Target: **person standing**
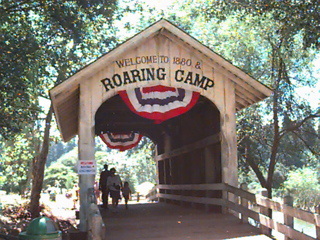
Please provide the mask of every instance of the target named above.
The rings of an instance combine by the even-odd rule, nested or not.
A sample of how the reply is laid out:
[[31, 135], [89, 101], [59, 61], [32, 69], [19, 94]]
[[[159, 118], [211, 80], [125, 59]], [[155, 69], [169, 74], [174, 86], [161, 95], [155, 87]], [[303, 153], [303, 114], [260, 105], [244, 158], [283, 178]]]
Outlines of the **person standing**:
[[128, 209], [128, 201], [130, 197], [132, 192], [131, 191], [130, 186], [129, 188], [129, 184], [128, 182], [124, 182], [124, 185], [122, 189], [122, 194], [125, 200], [125, 208]]
[[120, 198], [121, 200], [120, 191], [122, 187], [122, 183], [120, 177], [120, 176], [115, 174], [116, 170], [115, 168], [111, 168], [110, 171], [110, 175], [107, 179], [107, 188], [108, 188], [110, 192], [110, 196], [112, 199], [112, 204], [113, 208], [117, 208], [119, 200]]
[[102, 208], [108, 209], [108, 199], [109, 191], [107, 187], [107, 179], [110, 175], [110, 171], [108, 170], [108, 166], [106, 163], [104, 166], [104, 170], [101, 172], [99, 182], [99, 189], [102, 193], [102, 197], [101, 195], [102, 201]]

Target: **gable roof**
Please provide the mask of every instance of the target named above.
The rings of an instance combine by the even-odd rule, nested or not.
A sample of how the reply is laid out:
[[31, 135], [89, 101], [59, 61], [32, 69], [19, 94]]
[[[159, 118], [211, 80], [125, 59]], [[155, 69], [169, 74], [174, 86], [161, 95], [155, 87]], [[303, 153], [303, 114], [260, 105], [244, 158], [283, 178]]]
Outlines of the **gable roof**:
[[159, 34], [166, 36], [180, 45], [193, 49], [210, 61], [215, 69], [219, 70], [231, 80], [235, 83], [236, 103], [237, 110], [247, 107], [271, 95], [272, 91], [267, 87], [251, 77], [240, 69], [229, 62], [171, 23], [163, 19], [152, 25], [117, 47], [80, 70], [75, 74], [49, 91], [58, 125], [64, 141], [67, 141], [74, 137], [78, 132], [79, 95], [79, 84], [95, 74], [104, 67], [116, 60], [120, 56], [132, 49], [137, 47], [149, 39]]

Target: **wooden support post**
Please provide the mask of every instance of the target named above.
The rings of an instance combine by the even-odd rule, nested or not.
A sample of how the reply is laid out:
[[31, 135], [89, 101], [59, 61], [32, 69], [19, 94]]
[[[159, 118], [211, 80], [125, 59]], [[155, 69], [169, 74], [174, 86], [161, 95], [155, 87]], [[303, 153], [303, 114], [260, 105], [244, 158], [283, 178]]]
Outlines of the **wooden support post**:
[[[221, 107], [220, 108], [221, 136], [221, 156], [222, 178], [222, 182], [230, 185], [236, 187], [238, 186], [238, 176], [237, 153], [236, 125], [236, 119], [235, 112], [236, 114], [235, 99], [235, 89], [234, 84], [227, 78], [220, 75], [216, 77], [220, 77], [225, 80], [224, 82], [224, 86], [219, 86], [223, 88], [219, 91], [222, 96], [220, 102], [217, 102], [217, 106]], [[235, 202], [235, 196], [232, 196], [230, 200]], [[225, 193], [223, 193], [223, 198], [227, 200]], [[223, 212], [227, 211], [227, 209], [223, 209]]]
[[[249, 204], [248, 205], [248, 200], [242, 197], [240, 199], [240, 203], [243, 207], [248, 208]], [[244, 223], [248, 223], [248, 216], [242, 213], [241, 214], [241, 222]], [[245, 191], [249, 190], [248, 189], [248, 185], [246, 183], [242, 183], [240, 186], [241, 189]]]
[[[94, 114], [92, 110], [91, 87], [85, 81], [80, 87], [80, 98], [79, 121], [78, 133], [79, 135], [78, 149], [79, 155], [79, 160], [94, 160], [95, 147], [94, 120]], [[79, 229], [84, 232], [88, 231], [87, 221], [88, 219], [88, 211], [90, 203], [90, 199], [88, 197], [89, 188], [93, 188], [95, 176], [94, 174], [85, 174], [83, 175], [79, 175], [80, 201], [80, 220]]]
[[[271, 235], [271, 229], [261, 224], [260, 227], [261, 232], [266, 235], [269, 236]], [[269, 209], [266, 207], [260, 206], [260, 214], [261, 214], [268, 217]], [[261, 192], [261, 195], [265, 197], [268, 197], [268, 194], [267, 189], [263, 189]]]
[[[284, 214], [284, 224], [292, 228], [294, 228], [294, 218], [288, 215]], [[287, 205], [292, 207], [293, 205], [293, 197], [290, 195], [288, 195], [284, 197], [283, 203]], [[285, 236], [285, 240], [291, 240], [291, 238], [287, 236]]]
[[[316, 239], [320, 240], [320, 227], [318, 226], [316, 226]], [[315, 207], [315, 210], [316, 214], [320, 215], [320, 203], [319, 205]]]

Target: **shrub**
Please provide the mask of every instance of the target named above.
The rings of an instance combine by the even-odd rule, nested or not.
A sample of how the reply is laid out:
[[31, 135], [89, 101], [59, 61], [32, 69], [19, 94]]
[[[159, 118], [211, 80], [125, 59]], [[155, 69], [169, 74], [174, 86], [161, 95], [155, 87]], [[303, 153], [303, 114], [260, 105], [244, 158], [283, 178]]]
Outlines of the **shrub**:
[[294, 198], [294, 203], [295, 207], [297, 207], [308, 210], [314, 210], [314, 208], [320, 201], [320, 184], [317, 177], [317, 171], [309, 167], [300, 168], [289, 172], [287, 179], [284, 183], [285, 188], [291, 193]]

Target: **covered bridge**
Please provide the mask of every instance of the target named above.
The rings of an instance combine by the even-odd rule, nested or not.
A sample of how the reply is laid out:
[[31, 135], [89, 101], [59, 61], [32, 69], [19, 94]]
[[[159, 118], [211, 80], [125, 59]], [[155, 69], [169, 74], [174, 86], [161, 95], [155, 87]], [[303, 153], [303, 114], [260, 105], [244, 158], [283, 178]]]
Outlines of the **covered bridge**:
[[[51, 89], [50, 93], [56, 119], [64, 141], [68, 141], [78, 134], [79, 160], [95, 160], [95, 136], [102, 134], [133, 133], [149, 137], [157, 146], [157, 168], [159, 184], [175, 184], [226, 183], [232, 186], [238, 186], [236, 123], [236, 112], [266, 98], [271, 94], [271, 90], [166, 20], [160, 20], [111, 51], [85, 67], [65, 81]], [[89, 202], [86, 192], [93, 187], [95, 175], [82, 173], [79, 177], [80, 193], [80, 228], [86, 230], [87, 211]], [[215, 197], [224, 198], [221, 192]]]

